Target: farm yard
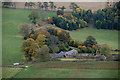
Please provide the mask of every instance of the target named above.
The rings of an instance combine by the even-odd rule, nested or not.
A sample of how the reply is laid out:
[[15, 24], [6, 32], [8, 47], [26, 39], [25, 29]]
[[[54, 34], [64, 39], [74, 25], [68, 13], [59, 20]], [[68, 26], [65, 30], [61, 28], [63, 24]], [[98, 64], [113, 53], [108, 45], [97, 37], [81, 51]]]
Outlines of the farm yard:
[[[22, 39], [19, 35], [22, 35], [19, 32], [19, 25], [25, 22], [30, 23], [28, 19], [27, 20], [27, 15], [31, 12], [30, 10], [16, 9], [8, 9], [4, 8], [2, 9], [3, 11], [3, 19], [2, 23], [3, 27], [3, 55], [4, 61], [3, 59], [3, 64], [9, 64], [15, 62], [19, 62], [23, 61], [22, 55], [23, 55], [19, 48], [20, 48], [21, 44], [23, 40]], [[118, 48], [118, 31], [114, 30], [108, 30], [106, 33], [106, 30], [99, 30], [92, 28], [91, 29], [85, 28], [87, 29], [83, 29], [76, 31], [71, 31], [70, 34], [72, 38], [76, 40], [83, 41], [87, 38], [88, 35], [90, 35], [94, 36], [99, 44], [103, 44], [106, 43], [110, 45], [110, 47], [114, 48]], [[49, 10], [48, 16], [55, 16], [57, 15], [53, 12], [50, 12]], [[79, 37], [75, 35], [79, 35], [81, 37]], [[7, 58], [6, 56], [7, 54]], [[7, 13], [8, 12], [10, 13]], [[52, 14], [53, 13], [55, 14]]]
[[[3, 64], [2, 71], [2, 78], [57, 78], [115, 78], [119, 78], [119, 73], [120, 69], [118, 65], [119, 65], [119, 53], [120, 55], [118, 44], [118, 37], [119, 27], [115, 27], [112, 25], [116, 25], [119, 24], [115, 21], [117, 17], [116, 16], [114, 20], [115, 24], [108, 22], [113, 26], [109, 27], [104, 28], [100, 25], [102, 25], [106, 24], [102, 22], [101, 18], [100, 16], [96, 14], [92, 14], [90, 10], [86, 10], [86, 11], [81, 8], [76, 8], [74, 12], [69, 12], [63, 9], [64, 10], [53, 11], [47, 10], [47, 8], [44, 9], [46, 10], [37, 10], [6, 8], [2, 8], [2, 63]], [[91, 15], [94, 16], [98, 16], [98, 20], [94, 18], [93, 17], [93, 22], [90, 21], [91, 17]], [[13, 65], [13, 63], [24, 63], [17, 65]], [[85, 15], [89, 15], [88, 17], [87, 19]], [[108, 14], [103, 11], [103, 14]], [[112, 9], [111, 9], [107, 11], [112, 11]], [[113, 10], [113, 14], [116, 10]], [[64, 8], [63, 6], [61, 9]], [[115, 16], [117, 15], [116, 13]], [[24, 67], [27, 66], [29, 67]]]

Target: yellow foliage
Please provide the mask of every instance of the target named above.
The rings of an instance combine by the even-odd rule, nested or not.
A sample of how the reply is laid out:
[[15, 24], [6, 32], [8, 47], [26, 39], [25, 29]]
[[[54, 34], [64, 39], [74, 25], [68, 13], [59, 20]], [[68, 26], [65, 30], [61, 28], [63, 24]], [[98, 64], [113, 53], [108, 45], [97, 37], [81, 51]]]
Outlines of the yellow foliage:
[[84, 21], [86, 28], [88, 25], [86, 21], [85, 21]]
[[59, 35], [62, 31], [63, 30], [57, 30], [57, 35]]
[[38, 24], [36, 24], [36, 27], [38, 27]]
[[55, 24], [53, 24], [53, 27], [55, 27]]
[[50, 17], [47, 18], [50, 19]]

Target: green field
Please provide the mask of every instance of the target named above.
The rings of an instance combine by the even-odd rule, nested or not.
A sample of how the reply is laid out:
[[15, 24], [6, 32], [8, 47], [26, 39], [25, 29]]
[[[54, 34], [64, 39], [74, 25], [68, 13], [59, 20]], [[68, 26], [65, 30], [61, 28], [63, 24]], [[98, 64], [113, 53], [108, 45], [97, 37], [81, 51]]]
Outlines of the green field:
[[98, 43], [99, 44], [107, 44], [112, 48], [118, 49], [118, 31], [114, 30], [100, 30], [92, 28], [86, 28], [79, 30], [75, 31], [71, 31], [70, 34], [72, 38], [73, 39], [78, 40], [83, 42], [84, 41], [85, 41], [88, 36], [93, 36], [96, 40]]
[[20, 71], [22, 68], [11, 68], [5, 67], [3, 68], [2, 69], [2, 78], [9, 78], [13, 77], [16, 73]]
[[[30, 23], [29, 18], [28, 20], [28, 16], [32, 10], [16, 9], [11, 9], [3, 8], [2, 11], [2, 37], [3, 35], [2, 40], [2, 50], [3, 58], [2, 56], [3, 60], [3, 64], [10, 64], [14, 62], [19, 62], [24, 61], [23, 58], [23, 52], [20, 51], [20, 46], [22, 45], [22, 41], [24, 41], [18, 36], [22, 34], [19, 33], [19, 25], [24, 23], [27, 22], [25, 23]], [[50, 12], [46, 12], [47, 16], [44, 17], [46, 17], [56, 15], [56, 12], [52, 12], [48, 11]], [[41, 11], [37, 11], [40, 13], [41, 13]]]
[[[38, 63], [33, 66], [29, 68], [27, 68], [23, 70], [17, 75], [16, 74], [15, 78], [118, 78], [118, 71], [117, 66], [118, 62], [101, 62], [97, 61], [99, 62], [80, 62], [82, 63], [74, 62], [48, 62]], [[91, 67], [91, 65], [94, 66], [96, 67]], [[103, 65], [98, 65], [98, 64], [102, 64]]]
[[118, 70], [111, 70], [99, 69], [101, 70], [97, 69], [66, 69], [54, 68], [56, 69], [52, 68], [53, 69], [49, 68], [28, 68], [30, 69], [26, 69], [19, 73], [15, 78], [118, 78]]

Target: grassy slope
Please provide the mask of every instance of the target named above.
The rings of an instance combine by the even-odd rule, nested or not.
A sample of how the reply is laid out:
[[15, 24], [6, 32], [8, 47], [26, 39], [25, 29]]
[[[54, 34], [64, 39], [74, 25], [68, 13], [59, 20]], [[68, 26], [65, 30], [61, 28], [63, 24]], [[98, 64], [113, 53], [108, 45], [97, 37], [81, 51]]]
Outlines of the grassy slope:
[[[9, 9], [3, 8], [2, 13], [3, 14], [2, 17], [3, 21], [2, 22], [2, 33], [3, 39], [2, 37], [3, 42], [1, 43], [3, 43], [2, 47], [3, 53], [2, 51], [3, 57], [3, 64], [10, 64], [14, 62], [20, 62], [24, 60], [22, 58], [23, 54], [20, 50], [20, 46], [21, 46], [23, 40], [20, 38], [15, 36], [20, 35], [19, 30], [19, 25], [25, 22], [30, 23], [29, 19], [28, 21], [28, 17], [29, 13], [33, 10], [16, 9]], [[54, 12], [49, 12], [45, 13], [48, 15], [45, 17], [56, 15], [56, 13]], [[41, 13], [40, 11], [37, 12]]]
[[[99, 62], [83, 62], [79, 63], [75, 62], [50, 62], [38, 63], [31, 67], [27, 69], [25, 69], [19, 73], [19, 74], [14, 77], [16, 78], [117, 78], [118, 76], [118, 70], [117, 68], [111, 69], [112, 67], [110, 68], [111, 65], [117, 65], [117, 62], [101, 62], [97, 61]], [[96, 67], [92, 68], [94, 67], [90, 68], [91, 65], [96, 66]], [[85, 67], [85, 69], [81, 67], [81, 66]], [[100, 66], [101, 65], [97, 65], [101, 63], [102, 65]], [[106, 65], [103, 65], [104, 63]]]
[[52, 68], [28, 68], [30, 69], [26, 69], [19, 73], [15, 78], [117, 78], [118, 76], [118, 70], [112, 70], [98, 69], [100, 70], [96, 69], [69, 69], [65, 68], [67, 69], [54, 68], [56, 69]]
[[3, 68], [2, 69], [3, 73], [2, 74], [2, 78], [10, 78], [14, 76], [14, 75], [18, 72], [23, 68], [9, 68], [5, 67]]
[[88, 36], [93, 36], [95, 39], [96, 37], [96, 39], [99, 45], [100, 44], [108, 44], [111, 48], [115, 48], [116, 49], [117, 48], [118, 50], [118, 31], [114, 30], [99, 30], [92, 28], [86, 28], [76, 31], [71, 31], [70, 34], [72, 38], [73, 39], [81, 41], [85, 41]]

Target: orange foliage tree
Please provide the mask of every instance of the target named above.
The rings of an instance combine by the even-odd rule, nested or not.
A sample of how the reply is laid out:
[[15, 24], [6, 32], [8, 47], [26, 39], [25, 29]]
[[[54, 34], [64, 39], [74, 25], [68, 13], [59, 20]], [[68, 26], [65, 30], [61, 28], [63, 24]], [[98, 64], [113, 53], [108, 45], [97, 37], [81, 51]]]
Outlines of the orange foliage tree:
[[37, 56], [38, 51], [38, 47], [39, 48], [37, 44], [32, 38], [29, 38], [23, 42], [21, 49], [24, 53], [25, 57], [27, 61], [31, 61], [32, 60], [32, 56], [33, 58], [36, 54]]

